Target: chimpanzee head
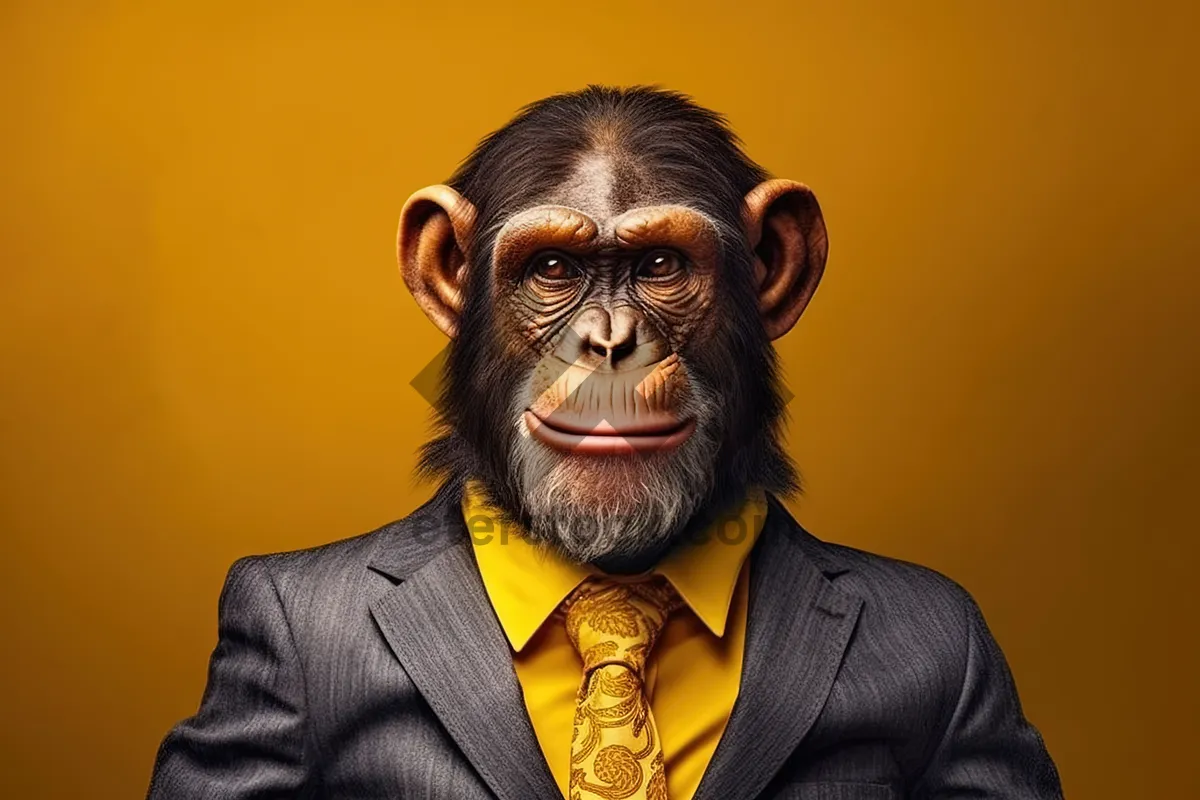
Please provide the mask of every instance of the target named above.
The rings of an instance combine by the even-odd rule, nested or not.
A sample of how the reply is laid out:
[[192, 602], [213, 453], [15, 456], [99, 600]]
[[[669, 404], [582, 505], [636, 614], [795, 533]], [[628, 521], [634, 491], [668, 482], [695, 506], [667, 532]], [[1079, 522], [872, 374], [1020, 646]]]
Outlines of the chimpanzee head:
[[537, 101], [482, 141], [446, 184], [414, 193], [401, 212], [397, 251], [405, 282], [428, 317], [452, 339], [438, 412], [443, 434], [424, 448], [423, 468], [456, 481], [473, 480], [534, 538], [552, 544], [572, 559], [618, 569], [643, 569], [694, 522], [722, 510], [753, 485], [783, 493], [797, 488], [796, 472], [777, 440], [783, 411], [772, 341], [792, 328], [818, 285], [828, 250], [820, 206], [805, 185], [770, 177], [745, 155], [723, 118], [677, 93], [648, 88], [590, 88]]

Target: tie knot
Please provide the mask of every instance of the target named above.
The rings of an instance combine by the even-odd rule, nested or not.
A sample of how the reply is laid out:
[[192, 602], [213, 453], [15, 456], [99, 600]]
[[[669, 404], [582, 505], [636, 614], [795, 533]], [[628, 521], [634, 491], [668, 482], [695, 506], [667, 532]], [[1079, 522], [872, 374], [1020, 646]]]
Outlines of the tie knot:
[[621, 664], [642, 678], [647, 657], [670, 615], [681, 603], [680, 597], [662, 576], [653, 576], [643, 580], [625, 581], [596, 577], [588, 578], [573, 591], [564, 603], [568, 635], [583, 660], [585, 674], [605, 664]]

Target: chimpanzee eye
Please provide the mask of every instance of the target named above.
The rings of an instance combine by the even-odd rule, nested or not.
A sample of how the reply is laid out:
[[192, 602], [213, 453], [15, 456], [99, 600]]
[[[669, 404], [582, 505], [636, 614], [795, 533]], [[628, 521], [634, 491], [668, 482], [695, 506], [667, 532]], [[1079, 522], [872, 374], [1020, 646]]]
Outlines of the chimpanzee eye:
[[579, 277], [581, 272], [578, 266], [572, 259], [561, 253], [552, 251], [538, 254], [531, 260], [529, 267], [529, 273], [545, 280], [567, 280]]
[[671, 250], [659, 249], [647, 253], [638, 264], [635, 277], [655, 279], [663, 279], [675, 277], [684, 270], [684, 260], [680, 254]]

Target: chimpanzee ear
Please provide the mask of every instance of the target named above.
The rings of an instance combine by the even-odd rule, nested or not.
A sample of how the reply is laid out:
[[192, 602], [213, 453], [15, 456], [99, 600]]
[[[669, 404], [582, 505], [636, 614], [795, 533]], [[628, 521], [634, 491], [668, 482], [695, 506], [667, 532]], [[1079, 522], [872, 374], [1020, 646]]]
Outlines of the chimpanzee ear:
[[419, 190], [410, 196], [401, 212], [397, 237], [397, 255], [399, 267], [406, 285], [418, 304], [435, 325], [451, 338], [456, 335], [462, 306], [467, 267], [467, 246], [471, 236], [476, 214], [474, 206], [449, 186], [433, 185]]
[[775, 179], [763, 182], [749, 192], [744, 200], [744, 218], [749, 243], [755, 254], [755, 273], [761, 315], [768, 336], [772, 339], [780, 338], [791, 329], [800, 317], [816, 289], [824, 269], [828, 250], [826, 230], [818, 203], [812, 192], [805, 185], [789, 180]]

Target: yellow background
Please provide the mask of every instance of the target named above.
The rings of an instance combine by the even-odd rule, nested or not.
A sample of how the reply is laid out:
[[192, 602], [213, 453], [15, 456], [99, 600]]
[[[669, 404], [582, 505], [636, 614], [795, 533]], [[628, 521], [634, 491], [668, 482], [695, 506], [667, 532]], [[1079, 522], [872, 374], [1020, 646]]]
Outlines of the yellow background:
[[365, 531], [406, 513], [430, 491], [411, 479], [414, 451], [425, 436], [428, 407], [408, 383], [445, 343], [404, 292], [392, 260], [395, 217], [410, 190], [444, 178], [477, 140], [525, 102], [590, 82], [666, 84], [728, 114], [752, 155], [777, 174], [810, 182], [824, 206], [831, 239], [829, 269], [807, 316], [779, 345], [793, 393], [790, 445], [808, 480], [797, 514], [818, 536], [925, 563], [951, 575], [976, 595], [1014, 668], [1028, 715], [1041, 727], [1072, 799], [1196, 797], [1200, 662], [1197, 651], [1198, 309], [1196, 15], [1185, 2], [645, 3], [535, 3], [4, 3], [0, 15], [2, 202], [0, 213], [0, 571], [4, 612], [0, 795], [13, 798], [141, 797], [160, 737], [199, 703], [224, 571], [240, 555], [307, 546]]

